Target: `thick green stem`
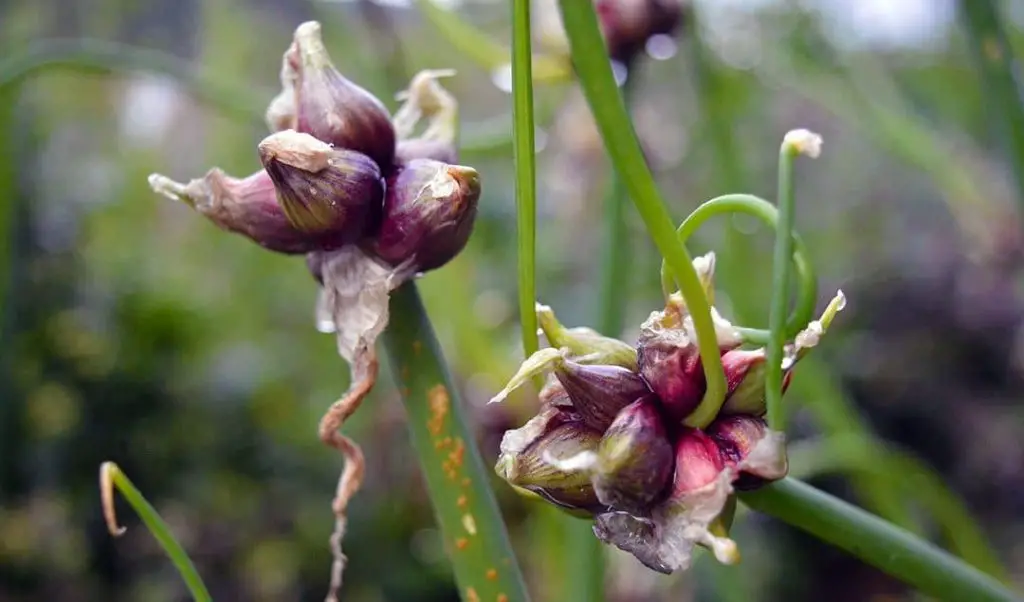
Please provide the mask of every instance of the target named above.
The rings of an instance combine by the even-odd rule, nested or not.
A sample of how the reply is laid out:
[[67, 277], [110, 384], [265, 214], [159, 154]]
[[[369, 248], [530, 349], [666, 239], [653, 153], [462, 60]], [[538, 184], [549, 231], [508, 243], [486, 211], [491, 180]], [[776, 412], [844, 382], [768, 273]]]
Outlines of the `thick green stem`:
[[873, 440], [870, 436], [850, 433], [816, 440], [804, 440], [789, 446], [790, 475], [799, 479], [835, 472], [876, 477], [881, 481], [882, 485], [897, 494], [914, 498], [941, 530], [950, 549], [973, 566], [1004, 582], [1008, 581], [1006, 569], [989, 544], [981, 527], [975, 520], [962, 499], [945, 485], [942, 475], [917, 457], [899, 448]]
[[688, 426], [704, 427], [717, 415], [724, 400], [726, 385], [715, 330], [707, 300], [689, 254], [676, 236], [674, 222], [665, 205], [641, 149], [613, 75], [606, 48], [591, 0], [558, 0], [570, 45], [571, 55], [580, 83], [612, 161], [658, 250], [668, 263], [691, 314], [699, 343], [701, 360], [707, 383], [706, 393], [699, 406], [687, 419]]
[[211, 596], [188, 555], [174, 537], [167, 525], [152, 506], [114, 462], [105, 462], [100, 469], [100, 486], [105, 516], [112, 535], [118, 536], [124, 532], [124, 528], [117, 525], [113, 504], [113, 492], [115, 487], [135, 511], [174, 564], [196, 602], [211, 602]]
[[451, 562], [462, 599], [466, 602], [490, 601], [527, 602], [528, 594], [489, 482], [490, 471], [485, 467], [459, 395], [453, 386], [438, 344], [414, 283], [409, 282], [393, 292], [390, 303], [390, 323], [383, 335], [383, 343], [405, 406], [413, 442]]
[[516, 189], [518, 256], [518, 289], [522, 343], [525, 357], [529, 357], [539, 349], [538, 327], [535, 309], [536, 299], [535, 279], [536, 209], [536, 184], [533, 100], [530, 25], [530, 0], [512, 0], [513, 34], [512, 86], [514, 131], [513, 146], [513, 158], [516, 174]]
[[1014, 51], [1003, 28], [998, 8], [993, 0], [961, 0], [959, 10], [963, 22], [971, 40], [975, 57], [984, 78], [985, 91], [984, 98], [994, 105], [993, 116], [997, 130], [1003, 139], [1011, 171], [1014, 175], [1018, 190], [1018, 201], [1024, 210], [1024, 93], [1021, 88], [1020, 78], [1024, 77]]
[[[743, 213], [756, 217], [775, 230], [778, 226], [778, 209], [765, 200], [751, 194], [735, 193], [716, 197], [698, 206], [683, 222], [677, 230], [677, 234], [683, 245], [709, 219], [718, 215], [727, 215], [731, 213]], [[786, 335], [789, 339], [806, 327], [812, 318], [817, 298], [817, 278], [804, 243], [797, 234], [793, 233], [793, 248], [792, 261], [797, 273], [799, 291], [796, 306], [786, 325]], [[737, 326], [747, 343], [766, 345], [770, 335], [769, 330]], [[661, 279], [663, 291], [666, 295], [670, 293], [674, 283], [664, 260], [661, 267]]]
[[[824, 435], [840, 437], [853, 435], [873, 439], [877, 445], [884, 445], [872, 434], [870, 425], [861, 414], [855, 403], [843, 390], [841, 384], [825, 362], [812, 353], [801, 360], [787, 394], [793, 398], [803, 400], [802, 408]], [[902, 527], [918, 534], [923, 532], [919, 517], [910, 511], [909, 505], [925, 493], [919, 490], [914, 490], [915, 498], [906, 498], [877, 475], [860, 472], [849, 476], [862, 500], [871, 510]], [[884, 464], [877, 467], [891, 474], [893, 478], [902, 478], [899, 466]], [[794, 406], [786, 405], [790, 410]]]
[[785, 415], [782, 402], [783, 373], [782, 369], [783, 349], [786, 338], [786, 318], [789, 302], [790, 268], [793, 245], [794, 198], [793, 173], [794, 162], [801, 150], [787, 139], [782, 144], [780, 150], [778, 178], [778, 217], [772, 267], [772, 295], [769, 316], [769, 342], [766, 349], [766, 389], [765, 393], [768, 426], [779, 431], [784, 431]]
[[751, 508], [770, 515], [845, 550], [866, 562], [931, 596], [952, 602], [1016, 602], [1022, 599], [997, 581], [935, 546], [865, 511], [792, 478], [787, 478], [757, 491], [742, 494], [741, 499]]

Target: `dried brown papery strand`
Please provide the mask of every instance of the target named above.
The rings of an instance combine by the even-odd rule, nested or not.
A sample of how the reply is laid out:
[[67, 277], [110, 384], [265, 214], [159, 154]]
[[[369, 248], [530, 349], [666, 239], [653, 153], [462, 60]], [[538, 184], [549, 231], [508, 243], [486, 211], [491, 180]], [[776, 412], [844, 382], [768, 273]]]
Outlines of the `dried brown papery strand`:
[[393, 270], [384, 267], [352, 244], [339, 250], [307, 255], [307, 265], [322, 283], [318, 308], [331, 323], [331, 331], [335, 334], [339, 355], [350, 365], [351, 383], [349, 390], [326, 411], [319, 424], [319, 436], [324, 443], [339, 451], [345, 459], [345, 466], [340, 478], [332, 508], [335, 518], [335, 528], [330, 541], [333, 554], [331, 587], [326, 601], [336, 601], [346, 560], [341, 545], [347, 521], [347, 505], [362, 483], [365, 465], [363, 456], [357, 445], [339, 432], [347, 419], [358, 409], [377, 381], [379, 366], [374, 345], [377, 337], [388, 322], [388, 294], [404, 278]]
[[114, 537], [119, 537], [126, 532], [126, 528], [119, 525], [116, 516], [114, 497], [114, 490], [113, 475], [114, 471], [118, 470], [116, 465], [111, 462], [105, 462], [101, 465], [100, 472], [100, 484], [101, 502], [104, 518], [110, 535]]
[[344, 468], [337, 484], [335, 496], [332, 502], [332, 510], [335, 516], [335, 527], [330, 539], [330, 545], [333, 557], [330, 586], [325, 602], [337, 602], [340, 589], [343, 583], [343, 574], [347, 559], [343, 552], [342, 542], [347, 526], [347, 506], [350, 500], [361, 487], [365, 472], [365, 459], [360, 447], [353, 440], [339, 432], [345, 421], [358, 409], [366, 395], [372, 390], [378, 375], [378, 362], [375, 355], [368, 360], [366, 372], [344, 395], [331, 406], [323, 416], [319, 425], [319, 436], [324, 443], [339, 451], [345, 460]]

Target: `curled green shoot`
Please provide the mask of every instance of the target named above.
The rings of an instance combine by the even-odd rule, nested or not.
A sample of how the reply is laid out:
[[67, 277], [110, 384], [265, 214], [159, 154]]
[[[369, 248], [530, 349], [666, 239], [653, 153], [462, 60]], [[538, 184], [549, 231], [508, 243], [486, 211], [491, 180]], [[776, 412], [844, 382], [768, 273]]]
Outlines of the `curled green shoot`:
[[157, 541], [167, 554], [185, 583], [196, 602], [210, 602], [212, 598], [191, 560], [158, 513], [114, 462], [104, 462], [100, 469], [100, 489], [104, 516], [110, 534], [115, 537], [122, 536], [126, 529], [118, 524], [115, 511], [114, 498], [114, 490], [118, 490], [129, 504], [136, 512]]
[[795, 197], [793, 177], [795, 158], [802, 154], [813, 158], [819, 156], [822, 140], [818, 135], [806, 130], [794, 130], [786, 134], [780, 148], [778, 179], [778, 218], [772, 268], [772, 295], [769, 316], [770, 335], [766, 351], [766, 389], [767, 423], [773, 430], [784, 431], [785, 414], [782, 405], [783, 381], [783, 350], [786, 340], [786, 314], [788, 310], [791, 260], [794, 245], [792, 236], [795, 207]]
[[[677, 230], [677, 234], [683, 245], [705, 223], [715, 216], [736, 213], [741, 213], [753, 216], [774, 229], [778, 223], [778, 211], [776, 207], [762, 198], [748, 194], [727, 194], [712, 199], [700, 205], [684, 220]], [[798, 295], [796, 305], [786, 324], [785, 332], [787, 339], [793, 337], [809, 323], [812, 318], [817, 297], [817, 279], [805, 245], [798, 235], [794, 233], [792, 261], [798, 280]], [[737, 327], [745, 342], [760, 345], [767, 344], [769, 337], [769, 330], [746, 327]], [[662, 288], [666, 297], [673, 292], [676, 287], [666, 263], [662, 260], [661, 271]]]

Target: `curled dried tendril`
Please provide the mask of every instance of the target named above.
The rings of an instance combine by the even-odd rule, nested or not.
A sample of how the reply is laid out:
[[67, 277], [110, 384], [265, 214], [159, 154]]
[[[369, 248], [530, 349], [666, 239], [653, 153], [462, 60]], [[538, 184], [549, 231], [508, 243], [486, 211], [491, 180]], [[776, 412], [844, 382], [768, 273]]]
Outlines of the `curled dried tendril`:
[[103, 514], [109, 533], [114, 537], [120, 537], [127, 531], [126, 527], [120, 526], [117, 520], [114, 497], [114, 474], [119, 472], [119, 468], [113, 462], [105, 462], [101, 465], [100, 472], [100, 489]]

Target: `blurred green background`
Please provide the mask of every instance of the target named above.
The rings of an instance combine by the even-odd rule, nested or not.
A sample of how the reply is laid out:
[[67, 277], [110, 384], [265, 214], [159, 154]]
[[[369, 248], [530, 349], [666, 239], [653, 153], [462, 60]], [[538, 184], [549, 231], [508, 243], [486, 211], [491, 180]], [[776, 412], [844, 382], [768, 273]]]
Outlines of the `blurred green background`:
[[[501, 73], [476, 64], [404, 2], [0, 0], [0, 63], [30, 53], [47, 66], [0, 89], [0, 601], [186, 600], [185, 589], [148, 532], [119, 504], [127, 535], [111, 540], [101, 518], [96, 476], [101, 461], [116, 460], [170, 523], [218, 600], [320, 600], [328, 583], [331, 496], [341, 461], [315, 437], [318, 416], [347, 387], [348, 369], [313, 323], [314, 284], [300, 259], [276, 256], [149, 191], [145, 176], [156, 171], [184, 181], [216, 165], [239, 177], [257, 170], [263, 109], [276, 92], [280, 59], [298, 22], [317, 18], [337, 67], [395, 108], [393, 97], [419, 69], [454, 67], [459, 76], [444, 83], [461, 102], [465, 163], [480, 170], [485, 187], [474, 237], [459, 259], [420, 280], [428, 310], [476, 423], [485, 460], [493, 464], [501, 434], [531, 416], [533, 401], [523, 394], [500, 407], [484, 407], [521, 360], [517, 313], [510, 102]], [[703, 1], [690, 4], [672, 56], [637, 60], [629, 74], [635, 124], [677, 220], [706, 198], [731, 191], [773, 196], [778, 144], [786, 130], [805, 126], [825, 136], [824, 156], [798, 167], [798, 224], [821, 274], [821, 305], [841, 286], [851, 301], [820, 349], [797, 369], [791, 393], [794, 472], [984, 564], [998, 557], [1020, 584], [1024, 563], [1024, 319], [1019, 176], [1004, 151], [994, 107], [952, 0]], [[379, 386], [345, 429], [365, 447], [369, 478], [350, 508], [344, 600], [354, 602], [458, 600], [387, 367]], [[568, 325], [596, 324], [604, 242], [603, 201], [610, 171], [579, 90], [567, 83], [538, 86], [538, 294]], [[764, 517], [749, 515], [736, 527], [745, 562], [734, 569], [703, 560], [686, 575], [658, 576], [618, 551], [606, 550], [609, 601], [913, 600], [914, 595], [880, 573]], [[771, 234], [753, 221], [739, 219], [703, 230], [691, 251], [719, 253], [719, 309], [747, 325], [766, 323]], [[537, 600], [574, 600], [564, 515], [521, 499], [494, 482], [517, 551]], [[613, 250], [629, 264], [616, 290], [626, 301], [622, 339], [633, 341], [640, 323], [660, 302], [657, 253], [630, 208], [628, 244]], [[504, 42], [509, 34], [507, 2], [460, 2], [457, 13]], [[1024, 2], [1003, 2], [1003, 25], [1018, 56], [1024, 53]]]

